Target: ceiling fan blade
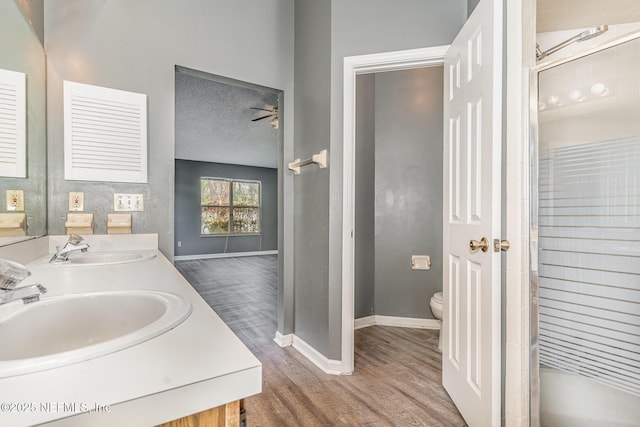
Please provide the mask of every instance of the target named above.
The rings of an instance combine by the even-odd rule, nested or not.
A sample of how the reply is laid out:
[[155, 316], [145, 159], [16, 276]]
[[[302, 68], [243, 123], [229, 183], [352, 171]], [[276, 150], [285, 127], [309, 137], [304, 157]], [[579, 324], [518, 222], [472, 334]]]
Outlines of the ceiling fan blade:
[[274, 112], [274, 109], [256, 108], [258, 107], [250, 107], [250, 109], [265, 111], [270, 112]]
[[253, 122], [257, 121], [271, 117], [275, 116], [277, 114], [271, 114], [269, 115], [268, 115], [254, 119], [250, 120]]

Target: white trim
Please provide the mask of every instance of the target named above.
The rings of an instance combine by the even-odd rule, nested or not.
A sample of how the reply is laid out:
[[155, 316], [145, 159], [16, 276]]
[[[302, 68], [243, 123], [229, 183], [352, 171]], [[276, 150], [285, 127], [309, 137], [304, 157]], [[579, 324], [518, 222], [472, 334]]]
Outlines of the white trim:
[[352, 372], [344, 372], [342, 369], [343, 363], [339, 360], [335, 360], [329, 359], [323, 355], [299, 337], [293, 335], [293, 340], [292, 344], [295, 349], [314, 364], [320, 369], [327, 374], [336, 375], [349, 374]]
[[221, 258], [242, 257], [252, 256], [273, 255], [278, 255], [278, 250], [270, 250], [268, 251], [240, 252], [232, 253], [203, 254], [193, 255], [174, 256], [174, 261], [196, 260], [207, 259]]
[[283, 335], [278, 331], [277, 330], [274, 338], [274, 342], [275, 342], [281, 347], [288, 347], [292, 345], [294, 335], [292, 334]]
[[370, 316], [355, 319], [354, 324], [354, 329], [359, 329], [367, 327], [375, 326], [376, 324], [376, 318], [375, 314]]
[[355, 329], [359, 329], [377, 325], [381, 326], [400, 327], [409, 328], [441, 330], [441, 321], [437, 319], [414, 318], [376, 315], [366, 317], [355, 319]]
[[434, 319], [412, 318], [404, 317], [384, 316], [376, 315], [375, 318], [376, 325], [398, 327], [440, 330], [441, 322], [440, 320]]
[[355, 243], [353, 237], [353, 231], [355, 227], [355, 211], [354, 207], [355, 191], [354, 187], [355, 177], [355, 82], [357, 74], [408, 69], [429, 66], [444, 65], [444, 55], [449, 46], [438, 46], [434, 47], [347, 57], [344, 57], [343, 74], [343, 192], [342, 269], [342, 327], [341, 354], [342, 372], [352, 372], [354, 368], [354, 255]]

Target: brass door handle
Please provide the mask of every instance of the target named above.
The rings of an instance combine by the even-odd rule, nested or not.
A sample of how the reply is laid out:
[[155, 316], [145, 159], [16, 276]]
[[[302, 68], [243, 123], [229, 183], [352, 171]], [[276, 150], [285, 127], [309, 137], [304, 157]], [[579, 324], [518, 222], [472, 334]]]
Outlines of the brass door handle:
[[489, 242], [487, 238], [483, 237], [480, 241], [472, 240], [470, 242], [469, 246], [472, 251], [475, 251], [481, 248], [482, 252], [487, 252], [489, 247]]
[[494, 239], [494, 252], [507, 251], [509, 250], [510, 246], [510, 242], [507, 240]]

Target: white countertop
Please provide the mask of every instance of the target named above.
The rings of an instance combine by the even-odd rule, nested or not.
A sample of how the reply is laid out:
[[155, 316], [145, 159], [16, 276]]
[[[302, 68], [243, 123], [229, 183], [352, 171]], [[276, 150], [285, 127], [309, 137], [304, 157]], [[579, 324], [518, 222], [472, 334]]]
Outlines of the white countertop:
[[[112, 290], [154, 290], [170, 292], [184, 296], [192, 303], [193, 311], [185, 321], [173, 329], [155, 338], [132, 347], [90, 360], [41, 372], [0, 379], [0, 425], [4, 427], [40, 424], [72, 426], [152, 426], [198, 412], [259, 393], [262, 379], [261, 364], [162, 254], [156, 248], [157, 257], [145, 261], [105, 266], [83, 267], [65, 267], [35, 261], [27, 265], [33, 274], [18, 286], [41, 283], [49, 290], [43, 298], [72, 293]], [[93, 244], [91, 249], [118, 249], [110, 243], [106, 245]], [[130, 249], [145, 249], [145, 245], [139, 246], [126, 245]], [[89, 409], [95, 409], [96, 405], [105, 411], [83, 412]], [[7, 411], [8, 403], [13, 411]]]

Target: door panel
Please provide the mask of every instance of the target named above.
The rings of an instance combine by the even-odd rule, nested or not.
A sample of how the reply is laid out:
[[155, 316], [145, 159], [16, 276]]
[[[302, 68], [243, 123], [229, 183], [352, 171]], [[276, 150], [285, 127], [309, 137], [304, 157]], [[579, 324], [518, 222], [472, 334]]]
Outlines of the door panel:
[[468, 242], [485, 237], [489, 242], [499, 237], [500, 225], [501, 92], [502, 4], [501, 0], [481, 0], [445, 56], [445, 87], [448, 92], [445, 97], [444, 176], [444, 248], [445, 261], [443, 291], [444, 295], [443, 350], [443, 384], [470, 427], [500, 425], [501, 354], [500, 305], [500, 254], [489, 247], [487, 251], [471, 250]]

